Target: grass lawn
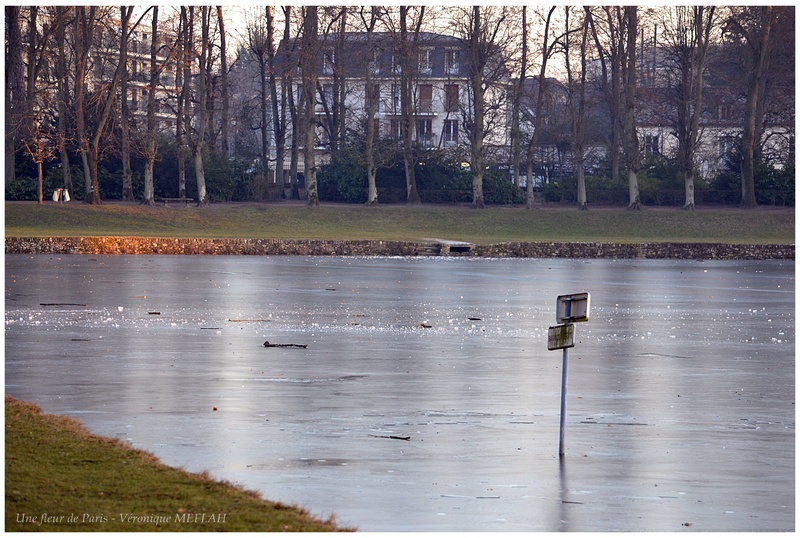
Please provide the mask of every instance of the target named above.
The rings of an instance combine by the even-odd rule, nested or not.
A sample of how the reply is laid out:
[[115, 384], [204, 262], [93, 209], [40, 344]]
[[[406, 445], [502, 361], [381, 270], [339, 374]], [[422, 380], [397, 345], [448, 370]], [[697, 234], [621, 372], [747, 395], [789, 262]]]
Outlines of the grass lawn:
[[488, 244], [507, 242], [569, 241], [648, 242], [715, 242], [741, 244], [795, 244], [794, 208], [762, 207], [747, 211], [731, 208], [702, 208], [690, 213], [676, 208], [646, 208], [642, 211], [627, 211], [623, 208], [602, 208], [580, 211], [571, 206], [549, 206], [529, 211], [519, 207], [493, 207], [480, 211], [463, 206], [429, 206], [382, 205], [375, 207], [326, 203], [311, 209], [297, 202], [212, 204], [207, 207], [147, 207], [134, 203], [113, 202], [92, 206], [74, 202], [60, 205], [55, 203], [5, 202], [6, 237], [125, 236], [192, 238], [239, 238], [414, 241], [433, 238]]
[[42, 414], [36, 406], [5, 396], [5, 528], [6, 532], [27, 531], [287, 531], [313, 532], [353, 530], [337, 527], [333, 519], [322, 521], [297, 508], [263, 500], [256, 494], [230, 484], [165, 466], [148, 453], [133, 449], [119, 441], [90, 435], [78, 422], [65, 417]]

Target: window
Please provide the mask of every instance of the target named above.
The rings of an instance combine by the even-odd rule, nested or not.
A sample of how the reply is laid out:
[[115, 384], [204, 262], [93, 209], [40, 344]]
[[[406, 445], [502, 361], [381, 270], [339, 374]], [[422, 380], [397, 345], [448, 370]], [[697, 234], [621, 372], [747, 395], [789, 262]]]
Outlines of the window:
[[430, 74], [432, 65], [432, 48], [421, 48], [418, 53], [418, 66], [420, 73]]
[[393, 112], [399, 113], [401, 109], [400, 84], [392, 84], [391, 90], [392, 96], [392, 100]]
[[718, 156], [720, 161], [724, 161], [733, 155], [736, 139], [732, 136], [720, 136], [718, 144]]
[[719, 120], [733, 120], [733, 106], [729, 104], [724, 104], [719, 106]]
[[328, 107], [329, 109], [333, 107], [334, 99], [334, 88], [333, 84], [323, 84], [323, 94], [322, 96], [324, 100], [324, 105]]
[[644, 153], [647, 155], [659, 155], [659, 135], [645, 135], [644, 140]]
[[422, 145], [428, 146], [432, 145], [432, 121], [429, 119], [416, 120], [416, 134], [417, 142]]
[[390, 128], [391, 132], [389, 134], [390, 137], [398, 139], [402, 138], [402, 122], [396, 119], [392, 119], [390, 122]]
[[334, 69], [335, 57], [333, 48], [328, 48], [323, 51], [323, 73], [328, 75], [333, 74]]
[[456, 84], [446, 84], [445, 87], [445, 112], [459, 112], [459, 86]]
[[401, 70], [401, 64], [399, 56], [396, 54], [392, 54], [391, 59], [391, 67], [392, 73], [399, 73]]
[[432, 85], [428, 84], [421, 84], [417, 86], [418, 98], [418, 113], [433, 113], [432, 100]]
[[373, 50], [371, 63], [370, 66], [371, 72], [374, 74], [378, 74], [380, 71], [380, 62], [381, 54], [380, 50]]
[[366, 111], [369, 106], [371, 99], [375, 105], [375, 110], [377, 113], [380, 109], [380, 84], [372, 84], [373, 89], [371, 94], [369, 91], [369, 86], [365, 85], [365, 94], [364, 107]]
[[444, 66], [446, 74], [455, 74], [459, 71], [458, 58], [458, 49], [445, 49], [445, 64]]
[[445, 120], [444, 123], [444, 131], [443, 129], [444, 142], [448, 144], [454, 144], [458, 142], [458, 120]]
[[315, 142], [315, 147], [322, 147], [329, 144], [331, 139], [330, 135], [332, 131], [332, 126], [330, 122], [327, 117], [322, 117], [319, 122], [319, 124], [322, 128], [321, 136], [318, 130], [316, 131]]

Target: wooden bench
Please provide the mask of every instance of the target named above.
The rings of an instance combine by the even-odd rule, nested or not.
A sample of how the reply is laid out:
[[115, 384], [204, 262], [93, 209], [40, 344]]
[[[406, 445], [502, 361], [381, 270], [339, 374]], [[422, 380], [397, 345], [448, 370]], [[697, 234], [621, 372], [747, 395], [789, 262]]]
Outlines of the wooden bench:
[[180, 197], [176, 198], [162, 198], [165, 207], [170, 203], [182, 203], [186, 206], [188, 206], [190, 202], [194, 202], [193, 198]]

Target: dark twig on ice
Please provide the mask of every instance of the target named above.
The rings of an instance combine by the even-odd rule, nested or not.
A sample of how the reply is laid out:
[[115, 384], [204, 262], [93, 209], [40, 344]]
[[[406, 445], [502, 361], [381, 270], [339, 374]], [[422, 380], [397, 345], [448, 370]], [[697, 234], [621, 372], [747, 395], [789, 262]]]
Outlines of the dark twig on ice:
[[307, 348], [307, 344], [273, 344], [266, 340], [262, 346], [269, 348], [300, 348], [304, 349]]
[[410, 441], [411, 437], [409, 436], [387, 435], [374, 435], [370, 434], [369, 437], [377, 438], [381, 438], [394, 439], [399, 440]]

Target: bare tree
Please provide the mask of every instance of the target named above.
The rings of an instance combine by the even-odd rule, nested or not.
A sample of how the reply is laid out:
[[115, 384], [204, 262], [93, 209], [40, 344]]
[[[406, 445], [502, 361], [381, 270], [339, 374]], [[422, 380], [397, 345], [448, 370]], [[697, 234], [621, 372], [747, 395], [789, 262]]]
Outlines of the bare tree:
[[303, 101], [296, 102], [293, 87], [293, 69], [298, 65], [296, 57], [296, 46], [297, 40], [291, 40], [291, 6], [285, 6], [283, 10], [284, 14], [284, 35], [283, 39], [285, 44], [284, 51], [282, 81], [281, 85], [284, 90], [288, 99], [291, 128], [290, 165], [289, 175], [290, 175], [291, 187], [290, 198], [296, 200], [300, 199], [298, 175], [298, 170], [301, 116]]
[[[572, 27], [570, 21], [572, 12], [579, 13], [575, 8], [565, 7], [564, 12], [565, 30], [562, 49], [565, 59], [565, 64], [567, 79], [567, 91], [568, 107], [570, 114], [571, 138], [571, 147], [575, 160], [577, 187], [577, 200], [579, 209], [584, 210], [588, 209], [584, 167], [586, 136], [586, 89], [587, 67], [587, 44], [589, 33], [588, 19], [585, 15], [579, 18], [578, 25]], [[573, 36], [579, 36], [579, 59], [577, 64], [573, 66]]]
[[[276, 150], [276, 163], [275, 167], [276, 181], [280, 181], [282, 188], [284, 181], [284, 172], [286, 147], [287, 91], [291, 93], [291, 87], [280, 83], [281, 94], [279, 100], [278, 91], [278, 82], [276, 57], [274, 16], [271, 7], [267, 5], [266, 10], [267, 40], [268, 44], [267, 52], [268, 54], [269, 82], [272, 110], [272, 119]], [[289, 70], [288, 65], [283, 65], [282, 69]], [[289, 47], [288, 41], [285, 46]], [[286, 75], [282, 75], [282, 80]]]
[[[195, 100], [196, 104], [194, 118], [196, 125], [194, 136], [190, 137], [197, 187], [198, 205], [204, 205], [209, 203], [207, 192], [203, 159], [206, 143], [205, 139], [208, 128], [208, 98], [210, 90], [211, 68], [211, 43], [210, 39], [211, 19], [211, 8], [207, 6], [200, 6], [201, 27], [200, 50], [198, 57], [198, 69], [195, 81]], [[193, 18], [191, 14], [195, 8], [189, 6], [190, 20]]]
[[470, 166], [472, 177], [472, 208], [486, 208], [483, 193], [483, 178], [487, 165], [487, 151], [485, 141], [487, 135], [497, 129], [499, 120], [504, 120], [507, 92], [499, 89], [507, 83], [508, 73], [502, 51], [511, 45], [512, 37], [509, 8], [494, 6], [474, 6], [468, 9], [464, 8], [453, 20], [455, 31], [461, 42], [465, 52], [468, 83], [469, 106], [462, 111], [464, 130], [469, 140], [470, 148]]
[[[55, 151], [52, 127], [55, 123], [53, 116], [54, 107], [52, 102], [55, 94], [52, 90], [52, 71], [48, 68], [52, 62], [51, 51], [53, 47], [52, 39], [60, 22], [48, 17], [48, 12], [36, 6], [27, 7], [27, 25], [24, 43], [21, 35], [10, 36], [11, 42], [7, 44], [7, 53], [10, 63], [17, 63], [17, 49], [24, 50], [25, 63], [12, 67], [7, 73], [17, 78], [22, 71], [24, 78], [11, 83], [13, 109], [7, 112], [12, 122], [6, 124], [10, 128], [11, 146], [6, 149], [16, 153], [16, 138], [21, 142], [24, 151], [37, 166], [39, 181], [38, 193], [39, 203], [43, 203], [43, 162], [51, 159]], [[7, 21], [7, 27], [13, 34], [20, 33], [22, 17], [21, 12], [12, 10], [6, 14], [13, 20]], [[12, 166], [15, 162], [15, 155], [11, 154]]]
[[159, 10], [158, 6], [153, 6], [152, 10], [150, 51], [148, 96], [147, 109], [147, 133], [145, 153], [144, 188], [143, 204], [154, 205], [154, 170], [157, 151], [156, 142], [155, 97], [159, 75], [164, 63], [160, 68], [157, 63], [158, 39], [157, 41]]
[[409, 6], [400, 6], [399, 10], [400, 18], [399, 46], [395, 49], [399, 53], [400, 73], [401, 127], [403, 153], [407, 192], [407, 203], [413, 205], [419, 204], [421, 202], [417, 188], [415, 173], [416, 162], [412, 138], [414, 106], [412, 89], [415, 70], [414, 63], [426, 6], [420, 6], [415, 23], [410, 36], [408, 31], [409, 13]]
[[270, 7], [266, 7], [266, 34], [260, 19], [248, 22], [247, 29], [247, 46], [250, 53], [254, 55], [258, 63], [258, 71], [260, 92], [259, 93], [259, 108], [261, 120], [259, 125], [261, 144], [261, 167], [264, 174], [268, 174], [270, 153], [269, 146], [269, 124], [268, 120], [269, 102], [268, 98], [269, 94], [268, 76], [274, 77], [274, 71], [269, 64], [270, 50], [272, 46], [270, 33], [273, 21]]
[[38, 203], [43, 204], [43, 163], [53, 157], [55, 148], [53, 147], [51, 135], [48, 130], [43, 129], [43, 123], [46, 123], [43, 112], [43, 108], [37, 107], [33, 116], [29, 118], [28, 136], [23, 141], [25, 151], [30, 157], [33, 163], [37, 165], [38, 179]]
[[375, 40], [374, 31], [378, 18], [379, 10], [378, 6], [371, 6], [368, 17], [365, 12], [366, 8], [362, 6], [359, 13], [363, 25], [367, 33], [367, 40], [365, 68], [365, 96], [367, 108], [365, 153], [368, 183], [367, 205], [378, 205], [378, 195], [376, 183], [377, 169], [375, 155], [375, 118], [379, 93], [374, 90], [372, 75], [374, 67], [373, 63], [375, 58]]
[[222, 110], [221, 125], [221, 131], [223, 154], [228, 159], [231, 155], [231, 151], [229, 135], [230, 100], [228, 82], [227, 41], [223, 12], [223, 6], [216, 6], [217, 22], [219, 30], [220, 44], [220, 69]]
[[191, 74], [191, 51], [193, 44], [193, 12], [190, 14], [186, 6], [181, 6], [178, 28], [178, 47], [177, 55], [178, 59], [176, 73], [176, 83], [178, 87], [176, 109], [176, 143], [178, 162], [178, 187], [179, 197], [186, 198], [186, 180], [185, 173], [187, 146], [186, 130], [189, 123], [188, 103], [190, 86], [189, 81]]
[[773, 6], [746, 7], [735, 11], [728, 19], [729, 27], [744, 39], [749, 53], [749, 69], [747, 73], [747, 95], [741, 153], [741, 181], [742, 191], [741, 208], [750, 209], [757, 207], [754, 177], [754, 154], [760, 141], [757, 137], [759, 130], [758, 119], [763, 116], [764, 98], [768, 73], [770, 40], [771, 34], [776, 18], [776, 11]]
[[594, 9], [585, 6], [585, 12], [589, 22], [601, 69], [599, 80], [600, 86], [609, 110], [609, 120], [608, 149], [611, 166], [611, 180], [614, 185], [619, 181], [621, 134], [622, 130], [621, 77], [622, 49], [620, 15], [620, 8], [604, 7], [596, 17]]
[[68, 75], [66, 55], [66, 43], [65, 30], [67, 26], [73, 24], [69, 19], [73, 12], [72, 8], [66, 8], [62, 6], [56, 6], [56, 45], [57, 53], [56, 62], [57, 98], [58, 121], [57, 144], [64, 184], [71, 198], [74, 194], [70, 167], [71, 167], [67, 142], [69, 138], [68, 129], [68, 102], [69, 96]]
[[[77, 59], [76, 68], [76, 120], [85, 177], [85, 203], [94, 204], [101, 203], [98, 174], [98, 165], [102, 140], [113, 110], [117, 91], [123, 68], [122, 64], [118, 62], [111, 81], [100, 88], [95, 87], [92, 97], [92, 111], [97, 123], [92, 126], [94, 132], [90, 134], [87, 126], [86, 89], [89, 56], [95, 43], [94, 38], [99, 12], [97, 6], [88, 6], [88, 14], [85, 6], [79, 6], [75, 32], [76, 36], [75, 50]], [[96, 79], [96, 83], [105, 82]]]
[[323, 8], [323, 30], [318, 40], [326, 45], [320, 50], [322, 61], [323, 69], [327, 69], [332, 76], [328, 91], [317, 80], [317, 90], [319, 102], [326, 120], [320, 125], [325, 132], [331, 152], [336, 152], [344, 141], [346, 128], [345, 116], [346, 74], [345, 67], [350, 61], [346, 49], [345, 51], [348, 7], [342, 6], [331, 6]]
[[685, 193], [684, 210], [695, 210], [694, 184], [695, 180], [695, 155], [700, 136], [700, 117], [702, 109], [703, 83], [706, 55], [714, 22], [715, 7], [693, 6], [695, 7], [672, 7], [667, 13], [663, 24], [667, 55], [666, 62], [669, 70], [672, 74], [671, 96], [675, 106], [672, 122], [678, 142], [677, 156], [679, 165], [684, 177]]
[[541, 46], [541, 61], [536, 92], [532, 131], [528, 142], [526, 156], [527, 179], [526, 194], [526, 209], [533, 209], [534, 202], [533, 181], [533, 172], [534, 152], [540, 138], [543, 115], [544, 96], [547, 90], [546, 86], [546, 74], [547, 64], [557, 40], [549, 40], [550, 27], [556, 7], [551, 7], [547, 12]]
[[521, 175], [520, 171], [521, 163], [521, 132], [520, 128], [521, 104], [523, 97], [528, 64], [528, 39], [527, 6], [523, 5], [521, 13], [521, 48], [520, 73], [512, 95], [511, 138], [511, 143], [512, 165], [514, 176], [514, 182], [517, 187], [521, 187]]

